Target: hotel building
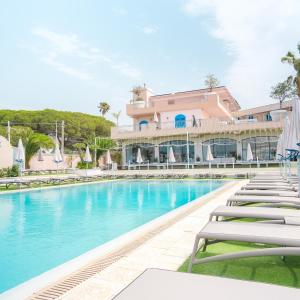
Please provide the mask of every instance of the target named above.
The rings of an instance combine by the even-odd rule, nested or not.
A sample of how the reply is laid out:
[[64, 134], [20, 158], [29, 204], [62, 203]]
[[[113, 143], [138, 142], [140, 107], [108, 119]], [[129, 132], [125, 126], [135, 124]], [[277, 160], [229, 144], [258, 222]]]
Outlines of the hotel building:
[[[130, 166], [137, 163], [138, 152], [140, 151], [143, 163], [156, 165], [168, 163], [171, 147], [177, 164], [197, 166], [206, 163], [208, 145], [210, 145], [214, 159], [213, 163], [237, 163], [246, 161], [248, 143], [251, 145], [254, 160], [265, 161], [271, 161], [275, 159], [276, 153], [277, 141], [283, 126], [283, 117], [271, 118], [272, 112], [279, 109], [279, 103], [243, 110], [226, 87], [222, 86], [211, 89], [203, 89], [159, 95], [154, 95], [146, 86], [133, 89], [132, 99], [126, 107], [127, 114], [132, 120], [132, 125], [113, 127], [110, 136], [122, 146], [122, 162], [124, 167]], [[282, 109], [291, 111], [291, 101], [283, 103]]]

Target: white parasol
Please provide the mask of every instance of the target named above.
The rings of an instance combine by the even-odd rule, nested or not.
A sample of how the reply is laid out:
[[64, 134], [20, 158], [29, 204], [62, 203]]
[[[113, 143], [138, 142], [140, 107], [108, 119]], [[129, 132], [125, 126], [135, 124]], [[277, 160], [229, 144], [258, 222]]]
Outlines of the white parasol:
[[109, 149], [106, 154], [106, 164], [108, 164], [108, 165], [112, 164], [112, 161]]
[[176, 161], [174, 154], [173, 149], [174, 148], [170, 147], [169, 154], [169, 158], [168, 158], [170, 163], [175, 163]]
[[250, 143], [248, 143], [247, 148], [247, 159], [246, 157], [247, 161], [253, 161], [253, 155]]
[[25, 160], [25, 151], [22, 141], [21, 137], [18, 142], [18, 145], [16, 154], [16, 158], [15, 160], [19, 163], [20, 167], [21, 174], [24, 168]]
[[92, 162], [91, 153], [90, 155], [89, 145], [88, 147], [87, 145], [85, 154], [84, 158], [84, 162], [88, 163]]
[[140, 148], [138, 148], [137, 157], [136, 161], [137, 161], [138, 164], [141, 164], [143, 161]]

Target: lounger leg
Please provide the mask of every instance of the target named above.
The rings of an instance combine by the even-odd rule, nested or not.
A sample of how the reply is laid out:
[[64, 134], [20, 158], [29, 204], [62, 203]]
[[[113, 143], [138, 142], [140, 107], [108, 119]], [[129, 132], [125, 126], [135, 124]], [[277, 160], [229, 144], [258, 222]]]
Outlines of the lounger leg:
[[206, 242], [208, 242], [207, 239], [204, 239], [202, 250], [202, 252], [205, 252], [207, 248], [208, 243]]
[[193, 249], [191, 256], [189, 265], [188, 270], [189, 274], [190, 273], [192, 272], [192, 268], [195, 257], [198, 250], [199, 240], [200, 242], [200, 236], [198, 236], [198, 233], [195, 238]]

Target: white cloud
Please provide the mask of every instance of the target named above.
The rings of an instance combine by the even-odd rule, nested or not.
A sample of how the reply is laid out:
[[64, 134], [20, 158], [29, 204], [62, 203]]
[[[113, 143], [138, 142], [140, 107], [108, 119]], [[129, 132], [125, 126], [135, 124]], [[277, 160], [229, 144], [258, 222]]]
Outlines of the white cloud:
[[56, 68], [57, 70], [69, 75], [77, 78], [83, 80], [92, 80], [93, 78], [93, 76], [87, 72], [82, 71], [67, 65], [56, 60], [56, 55], [54, 54], [52, 55], [50, 54], [41, 59], [45, 62], [45, 63]]
[[24, 47], [32, 50], [34, 53], [38, 54], [43, 62], [55, 68], [56, 70], [81, 80], [91, 80], [96, 77], [90, 67], [96, 64], [105, 64], [113, 70], [117, 70], [122, 75], [128, 77], [137, 79], [141, 76], [141, 72], [137, 69], [126, 62], [122, 61], [117, 61], [106, 55], [101, 54], [100, 49], [89, 45], [81, 41], [77, 35], [73, 34], [63, 34], [55, 32], [42, 28], [35, 28], [32, 32], [35, 36], [39, 37], [42, 42], [40, 46], [36, 46]]
[[270, 87], [280, 81], [284, 80], [287, 75], [293, 72], [291, 67], [284, 65], [280, 62], [280, 58], [289, 50], [294, 50], [300, 39], [299, 30], [299, 24], [300, 2], [297, 0], [253, 0], [249, 1], [231, 0], [190, 0], [186, 2], [184, 9], [190, 15], [212, 17], [208, 18], [212, 36], [223, 41], [227, 50], [227, 54], [234, 60], [226, 73], [225, 82], [232, 91], [233, 94], [241, 104], [250, 107], [256, 105], [261, 105], [274, 101], [269, 98]]
[[153, 34], [157, 32], [158, 31], [158, 27], [156, 26], [145, 26], [142, 28], [142, 32], [146, 34]]

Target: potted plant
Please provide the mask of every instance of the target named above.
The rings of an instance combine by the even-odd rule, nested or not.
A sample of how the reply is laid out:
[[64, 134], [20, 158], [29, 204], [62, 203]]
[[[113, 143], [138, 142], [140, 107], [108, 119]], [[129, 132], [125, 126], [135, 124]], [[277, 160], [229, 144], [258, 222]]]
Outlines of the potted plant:
[[133, 96], [132, 103], [133, 103], [135, 107], [140, 108], [145, 107], [145, 99], [142, 98], [143, 87], [139, 86], [137, 86], [132, 89]]

